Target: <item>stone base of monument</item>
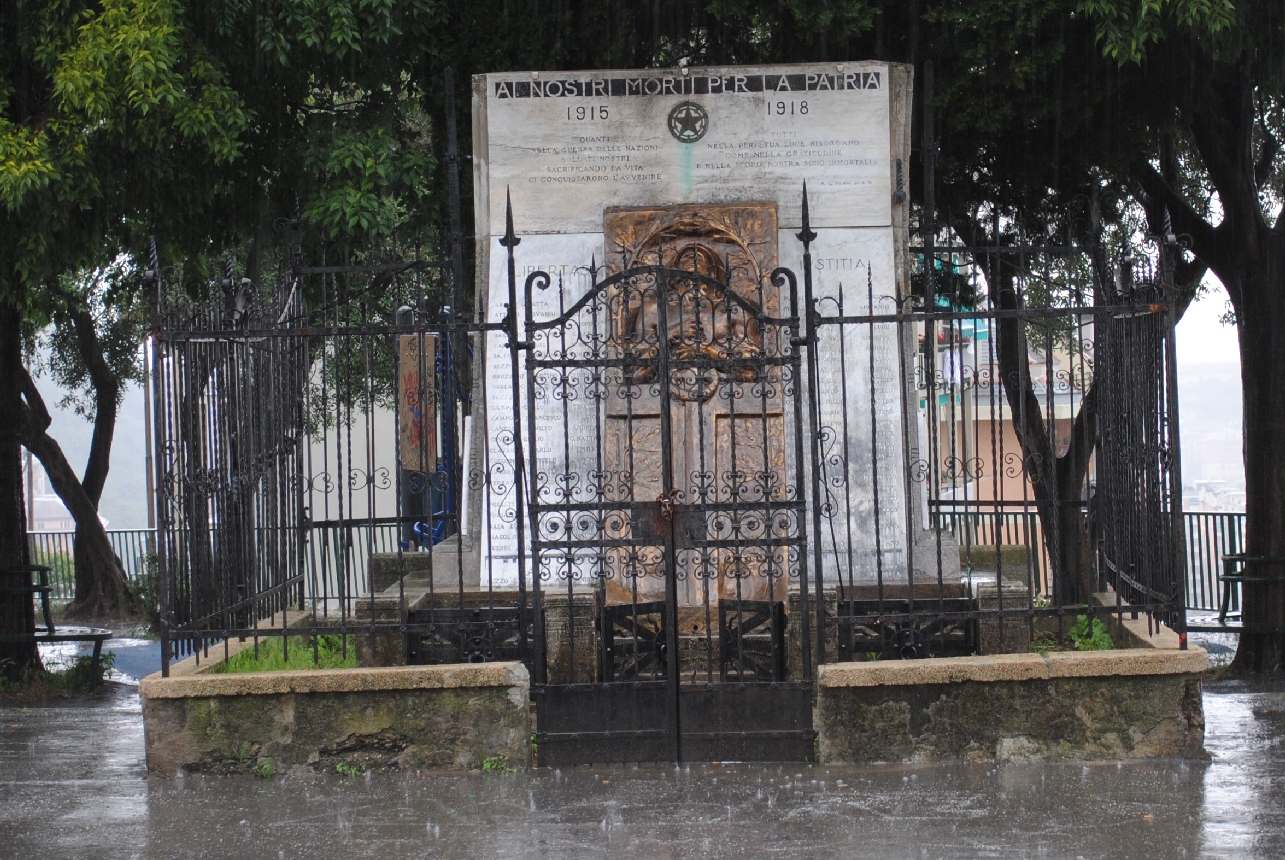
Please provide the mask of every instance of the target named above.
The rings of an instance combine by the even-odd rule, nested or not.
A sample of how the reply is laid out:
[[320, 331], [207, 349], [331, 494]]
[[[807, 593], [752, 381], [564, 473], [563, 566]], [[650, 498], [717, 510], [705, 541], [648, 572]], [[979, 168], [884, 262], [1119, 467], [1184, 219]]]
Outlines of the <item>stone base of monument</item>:
[[482, 664], [224, 674], [183, 671], [181, 663], [172, 668], [169, 679], [154, 673], [140, 683], [148, 773], [170, 777], [180, 772], [280, 774], [393, 769], [479, 769], [488, 759], [516, 767], [529, 767], [531, 722], [528, 673], [520, 662]]
[[[598, 680], [598, 599], [593, 591], [577, 591], [571, 598], [565, 593], [544, 594], [543, 601], [548, 679], [550, 683], [592, 682]], [[448, 588], [429, 588], [408, 576], [400, 588], [395, 583], [371, 600], [369, 596], [359, 599], [355, 605], [356, 622], [360, 623], [372, 617], [381, 621], [405, 621], [408, 612], [435, 609], [516, 609], [520, 594], [515, 590], [467, 590], [463, 592]], [[373, 635], [357, 634], [357, 665], [365, 667], [381, 667], [405, 665], [407, 661], [406, 637], [402, 633], [391, 632]], [[571, 644], [574, 640], [574, 660]]]
[[918, 529], [914, 534], [913, 560], [914, 578], [917, 583], [929, 582], [936, 583], [939, 577], [944, 582], [959, 582], [961, 571], [960, 545], [954, 533], [944, 529], [928, 530]]
[[426, 590], [430, 582], [436, 590], [453, 589], [478, 590], [479, 584], [478, 545], [470, 536], [463, 539], [462, 554], [459, 535], [448, 538], [434, 547], [431, 552], [372, 553], [369, 562], [369, 574], [372, 591], [378, 594], [395, 589], [399, 579], [405, 578], [409, 590]]
[[923, 660], [828, 664], [818, 668], [815, 720], [821, 763], [1055, 759], [1096, 760], [1154, 757], [1204, 758], [1201, 677], [1209, 662], [1203, 649], [1134, 648], [1108, 651], [1033, 653]]
[[1030, 651], [1032, 623], [1028, 615], [1031, 605], [1031, 596], [1026, 585], [1022, 582], [1005, 580], [1001, 589], [993, 579], [988, 582], [976, 582], [973, 587], [977, 598], [979, 610], [1004, 611], [1011, 610], [1013, 615], [997, 614], [982, 615], [978, 621], [978, 653], [984, 655], [1025, 653]]
[[[459, 537], [453, 536], [434, 547], [432, 552], [373, 553], [369, 561], [369, 576], [373, 593], [358, 598], [353, 607], [357, 623], [376, 621], [406, 621], [406, 612], [445, 600], [447, 596], [458, 599], [461, 586], [466, 595], [479, 593], [476, 541], [464, 537], [462, 559]], [[406, 661], [405, 637], [399, 633], [357, 636], [358, 666], [369, 667], [405, 665]]]
[[[548, 683], [591, 683], [599, 680], [598, 615], [600, 603], [595, 592], [587, 591], [569, 595], [564, 592], [543, 595]], [[516, 591], [513, 596], [516, 603]]]

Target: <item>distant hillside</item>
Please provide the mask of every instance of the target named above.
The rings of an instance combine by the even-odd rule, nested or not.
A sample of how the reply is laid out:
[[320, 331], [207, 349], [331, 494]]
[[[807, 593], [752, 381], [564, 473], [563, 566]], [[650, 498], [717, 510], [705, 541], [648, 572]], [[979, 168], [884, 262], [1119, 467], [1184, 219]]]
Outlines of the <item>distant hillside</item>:
[[1239, 434], [1242, 417], [1242, 395], [1239, 365], [1234, 362], [1203, 364], [1180, 364], [1178, 386], [1180, 402], [1179, 409], [1183, 427], [1209, 424], [1221, 427], [1234, 427]]
[[1178, 384], [1183, 476], [1184, 484], [1189, 485], [1195, 481], [1224, 481], [1230, 487], [1244, 487], [1242, 448], [1242, 402], [1239, 364], [1232, 362], [1202, 364], [1180, 363]]

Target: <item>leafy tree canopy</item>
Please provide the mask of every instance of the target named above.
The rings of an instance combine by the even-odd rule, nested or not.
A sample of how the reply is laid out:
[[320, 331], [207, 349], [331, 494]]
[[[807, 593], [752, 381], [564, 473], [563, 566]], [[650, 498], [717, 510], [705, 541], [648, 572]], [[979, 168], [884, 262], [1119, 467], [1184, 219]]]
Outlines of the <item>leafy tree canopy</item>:
[[140, 254], [152, 233], [168, 244], [173, 257], [196, 255], [263, 232], [273, 216], [293, 210], [296, 196], [313, 225], [330, 235], [365, 234], [423, 228], [429, 221], [426, 194], [434, 167], [416, 64], [437, 17], [437, 4], [423, 2], [241, 2], [182, 3], [177, 0], [105, 0], [99, 3], [18, 0], [0, 12], [5, 41], [0, 82], [0, 214], [4, 239], [0, 291], [38, 305], [29, 290], [71, 272], [110, 264], [122, 250]]

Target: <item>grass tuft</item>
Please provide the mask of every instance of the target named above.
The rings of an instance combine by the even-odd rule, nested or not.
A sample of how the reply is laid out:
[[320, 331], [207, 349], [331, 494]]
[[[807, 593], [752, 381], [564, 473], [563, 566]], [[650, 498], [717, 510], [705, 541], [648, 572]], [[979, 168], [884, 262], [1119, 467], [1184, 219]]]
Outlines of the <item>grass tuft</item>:
[[248, 647], [211, 669], [215, 673], [236, 673], [310, 669], [326, 669], [357, 668], [355, 644], [349, 637], [345, 657], [344, 637], [337, 635], [324, 635], [317, 637], [315, 660], [314, 656], [313, 637], [304, 635], [289, 636], [288, 660], [281, 636], [260, 638], [256, 655], [254, 647]]

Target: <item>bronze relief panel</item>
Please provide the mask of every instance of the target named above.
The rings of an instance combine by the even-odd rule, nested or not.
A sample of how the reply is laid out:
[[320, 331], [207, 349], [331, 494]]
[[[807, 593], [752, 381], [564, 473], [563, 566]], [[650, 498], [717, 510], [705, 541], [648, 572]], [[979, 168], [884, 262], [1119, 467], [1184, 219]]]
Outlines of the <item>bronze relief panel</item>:
[[[755, 543], [769, 542], [779, 528], [770, 509], [786, 492], [782, 369], [761, 359], [780, 355], [781, 332], [764, 320], [781, 316], [781, 297], [770, 276], [778, 261], [776, 204], [755, 203], [606, 210], [604, 220], [608, 274], [648, 265], [692, 274], [643, 274], [615, 285], [607, 294], [610, 358], [626, 360], [612, 371], [608, 387], [604, 449], [607, 473], [618, 477], [619, 501], [633, 504], [632, 541], [651, 547], [661, 547], [672, 522], [681, 605], [716, 604], [719, 597], [783, 600], [788, 578], [781, 549]], [[663, 564], [639, 565], [624, 547], [609, 553], [608, 603], [660, 598], [664, 593]], [[669, 409], [671, 438], [665, 446], [658, 437], [660, 409]], [[662, 499], [663, 469], [671, 470], [674, 498]], [[665, 386], [659, 378], [659, 356], [663, 348], [670, 368]], [[653, 516], [649, 503], [673, 507], [666, 517]]]

